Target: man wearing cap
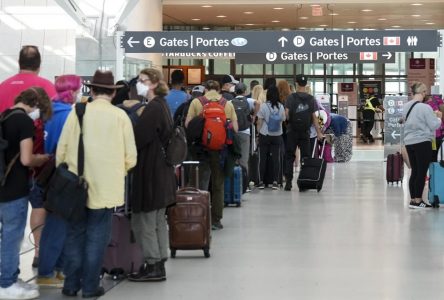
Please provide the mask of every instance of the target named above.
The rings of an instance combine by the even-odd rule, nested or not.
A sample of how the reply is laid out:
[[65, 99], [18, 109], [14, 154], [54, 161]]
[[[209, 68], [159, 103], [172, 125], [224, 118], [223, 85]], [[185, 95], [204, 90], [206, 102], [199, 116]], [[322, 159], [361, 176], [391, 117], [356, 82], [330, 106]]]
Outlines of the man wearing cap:
[[[89, 85], [94, 101], [87, 104], [83, 120], [83, 135], [85, 156], [84, 163], [84, 176], [88, 186], [87, 217], [82, 221], [69, 223], [64, 253], [64, 272], [66, 277], [62, 294], [66, 296], [76, 296], [78, 291], [82, 288], [83, 298], [99, 297], [104, 294], [104, 289], [99, 284], [104, 252], [110, 240], [111, 234], [111, 224], [113, 208], [124, 204], [124, 180], [128, 170], [135, 166], [137, 158], [137, 153], [132, 125], [130, 119], [124, 111], [112, 105], [111, 101], [115, 94], [115, 90], [121, 86], [114, 85], [114, 77], [111, 71], [104, 72], [97, 70]], [[63, 129], [56, 152], [56, 164], [66, 163], [70, 171], [77, 172], [77, 163], [80, 128], [78, 119], [74, 109], [69, 115]]]
[[239, 81], [235, 79], [232, 75], [224, 75], [221, 82], [221, 91], [222, 97], [226, 99], [227, 100], [231, 100], [235, 98], [236, 97], [235, 90], [235, 85], [239, 83]]
[[[249, 153], [250, 147], [250, 143], [251, 131], [250, 127], [253, 117], [257, 103], [254, 99], [245, 97], [246, 93], [247, 87], [244, 83], [240, 82], [235, 86], [236, 97], [232, 101], [234, 108], [235, 108], [238, 121], [238, 128], [239, 126], [238, 136], [241, 146], [241, 157], [239, 160], [239, 164], [248, 172]], [[247, 191], [250, 191], [249, 187], [247, 187]]]
[[286, 184], [284, 189], [289, 192], [292, 188], [293, 168], [296, 148], [300, 146], [301, 158], [310, 157], [310, 128], [313, 123], [316, 130], [318, 139], [322, 139], [323, 135], [319, 127], [315, 113], [315, 101], [314, 97], [306, 92], [306, 87], [308, 79], [305, 75], [300, 74], [296, 76], [297, 91], [289, 96], [288, 97], [285, 104], [286, 108], [286, 116], [288, 121], [287, 132], [287, 140], [284, 171], [286, 179]]

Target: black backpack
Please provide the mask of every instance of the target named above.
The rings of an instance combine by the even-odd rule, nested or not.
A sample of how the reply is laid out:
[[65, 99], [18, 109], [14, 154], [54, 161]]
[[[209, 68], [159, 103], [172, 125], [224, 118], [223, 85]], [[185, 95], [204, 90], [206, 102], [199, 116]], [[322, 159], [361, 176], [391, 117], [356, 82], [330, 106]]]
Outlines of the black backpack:
[[237, 97], [232, 100], [232, 103], [236, 112], [238, 123], [239, 131], [242, 131], [247, 129], [250, 128], [251, 124], [251, 112], [250, 107], [248, 101], [246, 97]]
[[13, 115], [18, 114], [26, 114], [23, 110], [19, 109], [15, 110], [6, 115], [4, 113], [0, 118], [0, 185], [3, 186], [5, 185], [6, 179], [12, 168], [15, 163], [19, 157], [20, 156], [20, 152], [16, 154], [12, 160], [7, 164], [6, 161], [6, 157], [5, 153], [7, 148], [8, 148], [9, 143], [3, 136], [3, 123]]
[[137, 113], [140, 108], [146, 106], [146, 103], [140, 102], [130, 107], [128, 107], [123, 104], [124, 103], [117, 105], [117, 106], [125, 111], [130, 119], [134, 129], [135, 126], [140, 116]]
[[[309, 105], [308, 100], [298, 95], [298, 93], [293, 93], [292, 96], [296, 101], [294, 101], [294, 105], [289, 111], [289, 124], [292, 130], [296, 132], [304, 132], [304, 133], [308, 131], [312, 124], [312, 112]], [[314, 102], [314, 99], [311, 95], [311, 97]]]

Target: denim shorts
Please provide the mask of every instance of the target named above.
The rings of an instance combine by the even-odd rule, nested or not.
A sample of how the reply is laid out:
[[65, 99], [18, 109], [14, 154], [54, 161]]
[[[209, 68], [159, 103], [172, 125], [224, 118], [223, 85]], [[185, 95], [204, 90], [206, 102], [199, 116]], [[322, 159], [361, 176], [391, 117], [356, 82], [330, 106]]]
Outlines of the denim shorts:
[[33, 209], [39, 208], [43, 208], [44, 198], [44, 189], [33, 180], [31, 180], [31, 185], [29, 197], [29, 201]]

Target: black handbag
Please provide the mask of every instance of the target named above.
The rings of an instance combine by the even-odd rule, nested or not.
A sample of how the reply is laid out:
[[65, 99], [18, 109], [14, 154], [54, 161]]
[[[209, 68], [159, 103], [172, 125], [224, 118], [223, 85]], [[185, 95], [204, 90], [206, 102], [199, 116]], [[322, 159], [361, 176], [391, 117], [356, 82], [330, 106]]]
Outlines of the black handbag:
[[47, 188], [46, 197], [45, 208], [50, 211], [60, 216], [68, 222], [76, 222], [84, 220], [86, 216], [86, 207], [88, 196], [88, 185], [83, 176], [84, 170], [84, 155], [83, 132], [83, 117], [86, 107], [86, 103], [78, 103], [75, 107], [80, 126], [80, 131], [78, 149], [78, 175], [68, 170], [68, 165], [65, 163], [60, 164], [56, 169], [50, 180]]

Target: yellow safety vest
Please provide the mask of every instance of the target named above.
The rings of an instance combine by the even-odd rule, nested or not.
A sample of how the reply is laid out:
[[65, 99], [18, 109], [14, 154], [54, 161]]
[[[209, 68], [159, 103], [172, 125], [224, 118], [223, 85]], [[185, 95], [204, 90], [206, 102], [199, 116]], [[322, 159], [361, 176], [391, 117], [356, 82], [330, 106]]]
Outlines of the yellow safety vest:
[[364, 108], [366, 110], [370, 110], [375, 111], [375, 107], [372, 105], [371, 100], [375, 99], [377, 97], [373, 96], [367, 99], [366, 100]]

